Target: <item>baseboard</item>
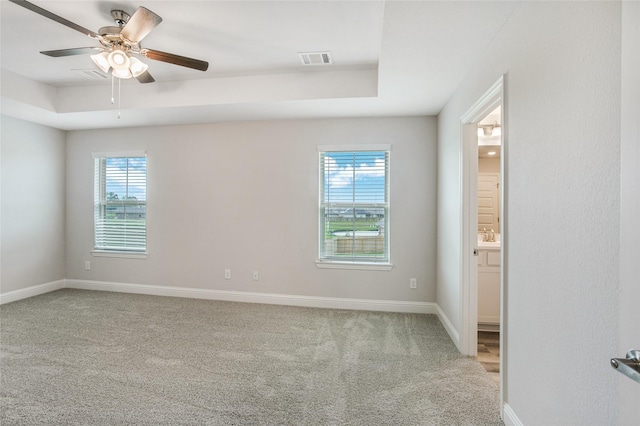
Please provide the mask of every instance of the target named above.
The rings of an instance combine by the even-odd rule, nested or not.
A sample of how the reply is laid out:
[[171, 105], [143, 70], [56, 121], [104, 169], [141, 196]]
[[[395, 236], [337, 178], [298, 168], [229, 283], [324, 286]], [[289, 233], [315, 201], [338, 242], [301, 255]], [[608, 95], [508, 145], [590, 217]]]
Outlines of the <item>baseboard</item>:
[[478, 323], [489, 324], [495, 324], [499, 325], [500, 323], [500, 317], [498, 316], [480, 316], [479, 314], [478, 319]]
[[460, 337], [458, 332], [455, 328], [452, 323], [444, 312], [439, 305], [435, 304], [436, 310], [436, 314], [442, 324], [449, 335], [451, 339], [460, 352]]
[[257, 303], [296, 306], [340, 309], [429, 314], [435, 314], [437, 305], [433, 303], [419, 302], [339, 298], [246, 292], [161, 286], [141, 284], [124, 283], [97, 281], [68, 279], [65, 284], [67, 288], [142, 294], [151, 295], [227, 301], [250, 303]]
[[493, 332], [500, 332], [500, 324], [495, 324], [481, 323], [479, 322], [477, 327], [478, 331]]
[[139, 284], [67, 279], [56, 281], [0, 294], [0, 305], [39, 295], [64, 288], [69, 288], [165, 296], [252, 303], [258, 303], [310, 307], [391, 312], [428, 314], [436, 314], [447, 330], [450, 335], [454, 332], [457, 340], [457, 333], [444, 313], [436, 303], [382, 300], [340, 298], [261, 293], [160, 286]]
[[503, 410], [503, 420], [505, 424], [505, 426], [524, 426], [523, 424], [510, 406], [506, 403], [504, 403]]
[[3, 293], [0, 293], [0, 305], [16, 301], [35, 296], [57, 290], [61, 289], [65, 287], [65, 280], [59, 280], [43, 284], [31, 286], [23, 289], [20, 289]]

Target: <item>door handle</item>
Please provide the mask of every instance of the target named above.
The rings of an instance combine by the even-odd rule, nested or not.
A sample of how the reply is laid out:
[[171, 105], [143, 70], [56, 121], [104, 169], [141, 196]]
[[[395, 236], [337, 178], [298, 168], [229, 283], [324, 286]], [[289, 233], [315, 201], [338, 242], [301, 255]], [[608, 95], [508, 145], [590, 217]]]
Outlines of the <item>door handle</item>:
[[629, 350], [625, 358], [612, 358], [610, 362], [612, 367], [621, 373], [635, 381], [640, 383], [640, 350]]

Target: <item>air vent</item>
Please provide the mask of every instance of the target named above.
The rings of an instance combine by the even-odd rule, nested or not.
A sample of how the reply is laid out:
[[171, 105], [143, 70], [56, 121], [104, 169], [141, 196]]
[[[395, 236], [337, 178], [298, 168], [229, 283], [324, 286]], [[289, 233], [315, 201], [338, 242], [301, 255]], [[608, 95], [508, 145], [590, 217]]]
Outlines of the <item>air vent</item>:
[[303, 65], [327, 65], [332, 64], [331, 52], [325, 51], [327, 52], [302, 52], [298, 53], [298, 54]]
[[87, 79], [94, 80], [98, 80], [107, 79], [108, 75], [98, 70], [92, 69], [76, 69], [71, 71]]

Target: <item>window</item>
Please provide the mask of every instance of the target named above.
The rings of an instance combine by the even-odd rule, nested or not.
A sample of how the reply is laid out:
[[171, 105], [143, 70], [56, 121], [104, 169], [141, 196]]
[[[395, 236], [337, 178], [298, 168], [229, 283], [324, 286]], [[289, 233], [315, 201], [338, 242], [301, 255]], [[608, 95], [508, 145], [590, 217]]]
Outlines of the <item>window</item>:
[[320, 154], [319, 241], [319, 262], [377, 263], [389, 264], [389, 145], [376, 145], [348, 149], [337, 147], [319, 147]]
[[146, 157], [144, 153], [132, 154], [94, 154], [95, 164], [94, 197], [94, 218], [95, 230], [94, 249], [98, 251], [105, 251], [139, 253], [146, 253], [146, 180], [147, 170]]

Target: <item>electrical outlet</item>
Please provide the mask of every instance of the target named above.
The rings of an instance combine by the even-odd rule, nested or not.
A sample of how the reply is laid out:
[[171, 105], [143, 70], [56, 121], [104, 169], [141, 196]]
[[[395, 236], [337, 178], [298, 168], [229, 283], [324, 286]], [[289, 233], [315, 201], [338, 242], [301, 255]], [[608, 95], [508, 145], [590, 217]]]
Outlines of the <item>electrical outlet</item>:
[[231, 278], [231, 273], [230, 269], [225, 269], [224, 272], [224, 277], [226, 280], [230, 280]]
[[90, 261], [85, 261], [85, 270], [89, 270], [91, 269], [91, 265]]
[[254, 281], [258, 281], [259, 279], [259, 272], [257, 271], [253, 271], [253, 279]]
[[411, 278], [410, 281], [410, 288], [412, 289], [416, 289], [417, 287], [417, 279], [415, 278]]

